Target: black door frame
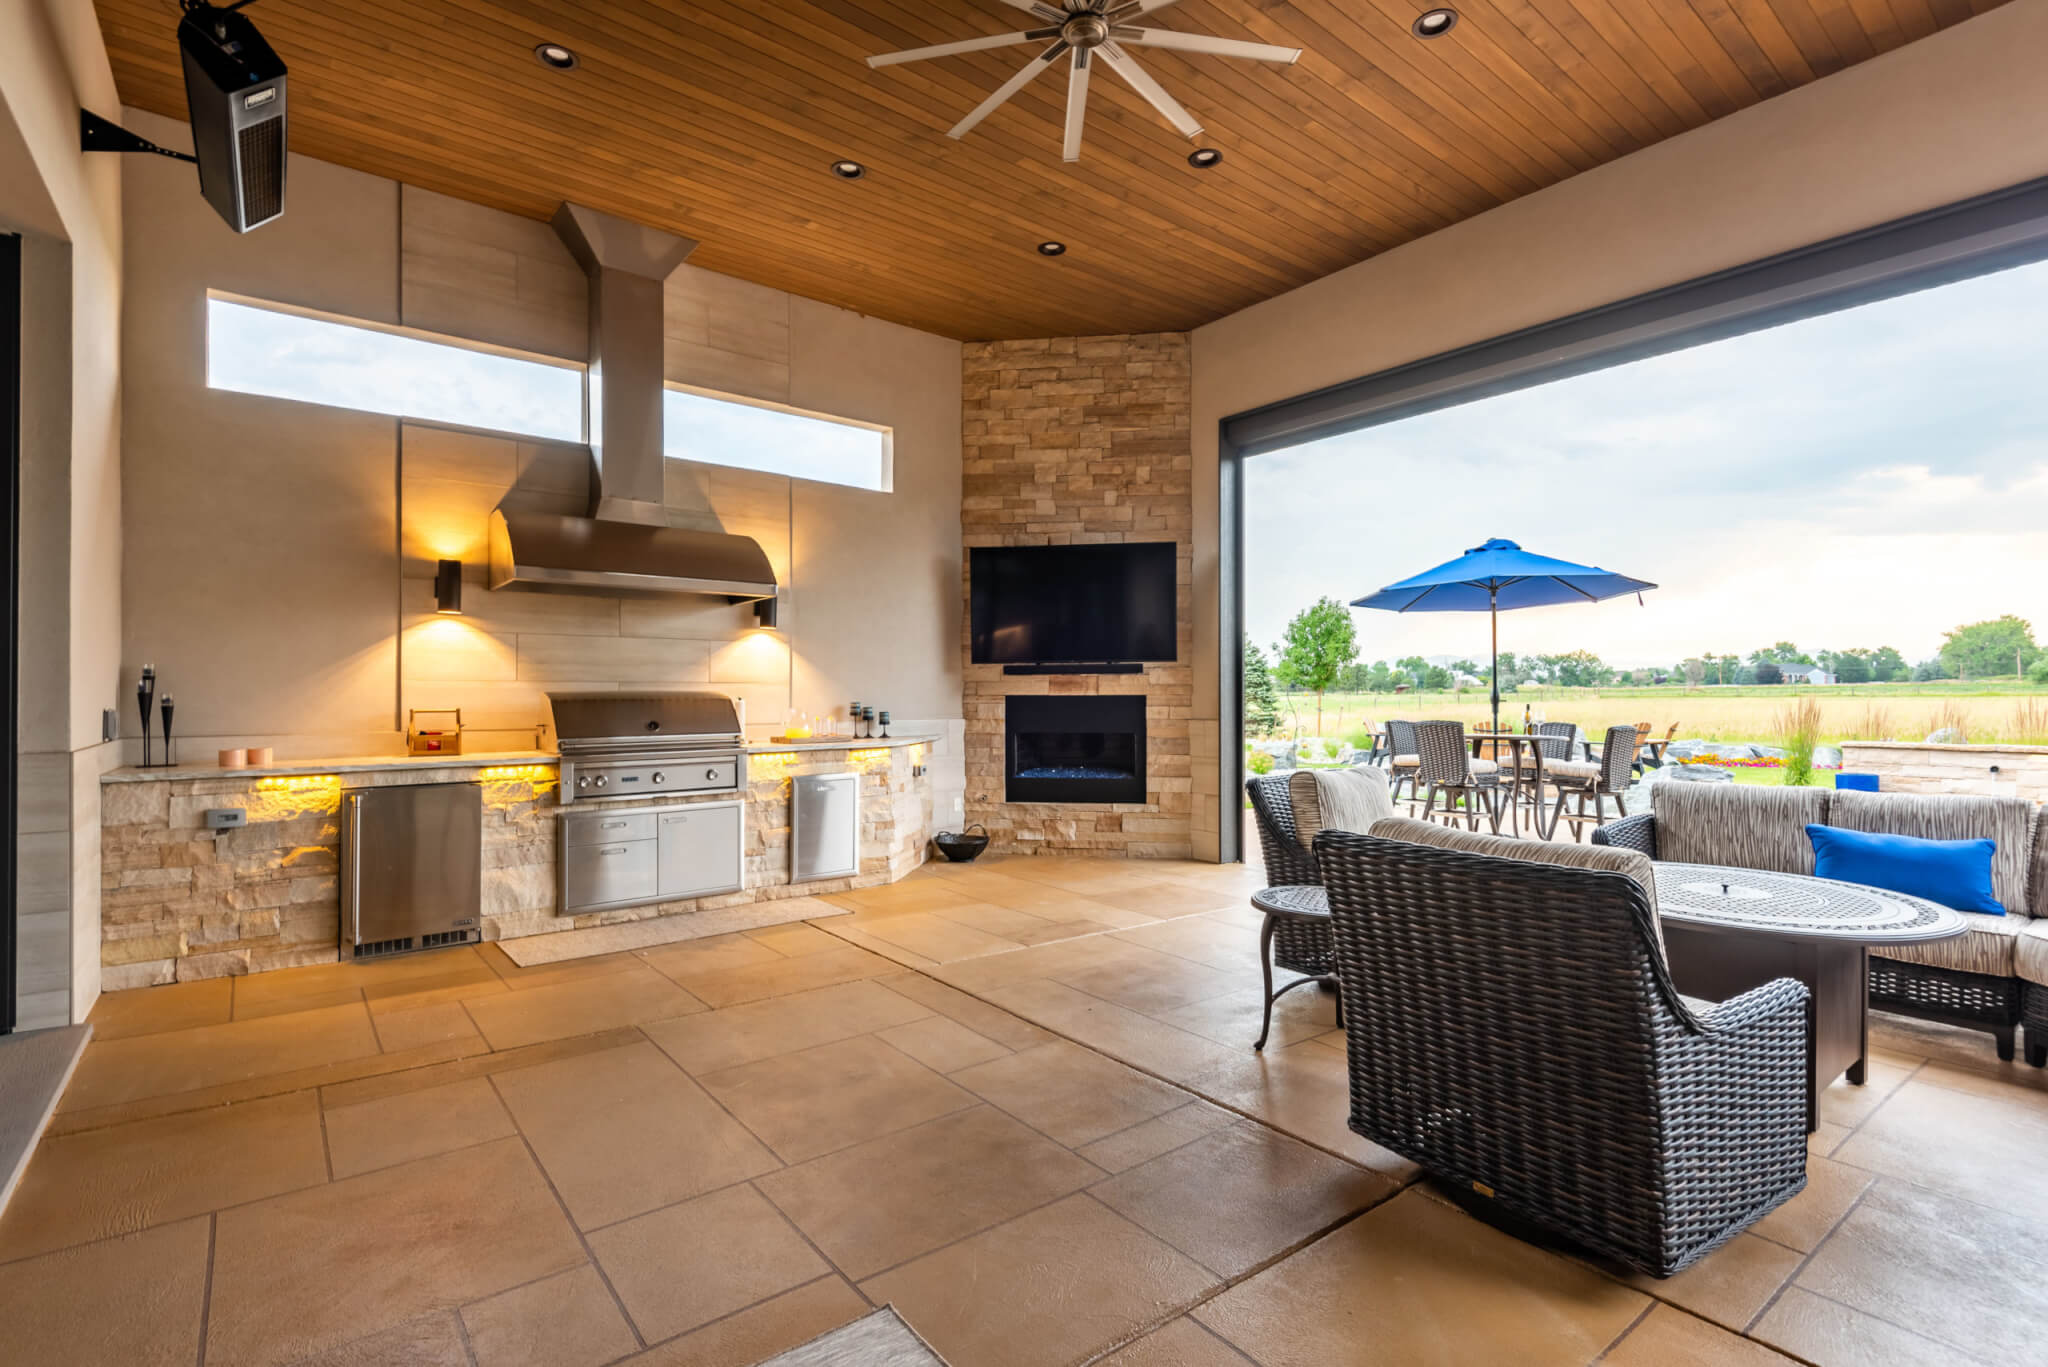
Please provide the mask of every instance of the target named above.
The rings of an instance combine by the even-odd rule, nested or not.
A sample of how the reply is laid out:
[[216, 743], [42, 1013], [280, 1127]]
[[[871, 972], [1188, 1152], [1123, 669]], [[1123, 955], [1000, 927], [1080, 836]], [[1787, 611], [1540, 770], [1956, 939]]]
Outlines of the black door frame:
[[17, 888], [19, 575], [21, 264], [20, 237], [0, 233], [0, 454], [6, 457], [6, 474], [0, 481], [0, 537], [4, 537], [4, 585], [0, 585], [0, 614], [5, 620], [5, 644], [0, 653], [0, 763], [0, 887], [4, 890], [5, 906], [0, 915], [0, 1034], [12, 1033], [17, 1019], [18, 892]]
[[1243, 600], [1244, 461], [1255, 456], [1560, 379], [2026, 264], [2048, 258], [2048, 176], [2002, 190], [1381, 371], [1375, 374], [1226, 417], [1219, 426], [1219, 715], [1221, 730], [1220, 854], [1225, 862], [1241, 860], [1244, 770], [1241, 704]]

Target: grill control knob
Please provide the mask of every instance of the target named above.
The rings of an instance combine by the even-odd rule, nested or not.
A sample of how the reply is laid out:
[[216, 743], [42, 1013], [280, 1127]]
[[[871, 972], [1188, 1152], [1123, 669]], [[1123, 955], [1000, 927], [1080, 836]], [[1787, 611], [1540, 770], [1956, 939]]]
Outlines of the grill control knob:
[[576, 786], [579, 790], [588, 788], [591, 780], [587, 777], [578, 777]]
[[594, 780], [595, 786], [602, 788], [606, 786], [607, 780], [605, 776], [600, 775]]
[[651, 782], [656, 785], [661, 785], [665, 783], [665, 774], [661, 771], [654, 771], [651, 776]]

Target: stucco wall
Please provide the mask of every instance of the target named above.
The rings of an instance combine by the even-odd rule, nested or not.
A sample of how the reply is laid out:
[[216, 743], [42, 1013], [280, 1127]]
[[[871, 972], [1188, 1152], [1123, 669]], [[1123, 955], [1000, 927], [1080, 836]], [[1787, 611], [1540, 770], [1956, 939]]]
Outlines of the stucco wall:
[[[2041, 54], [2048, 49], [2048, 0], [2015, 0], [1997, 10], [1591, 171], [1194, 331], [1196, 735], [1217, 736], [1219, 548], [1217, 427], [1232, 414], [1621, 299], [2048, 174], [2048, 80], [2042, 79]], [[1221, 763], [1197, 769], [1196, 851], [1215, 853]]]

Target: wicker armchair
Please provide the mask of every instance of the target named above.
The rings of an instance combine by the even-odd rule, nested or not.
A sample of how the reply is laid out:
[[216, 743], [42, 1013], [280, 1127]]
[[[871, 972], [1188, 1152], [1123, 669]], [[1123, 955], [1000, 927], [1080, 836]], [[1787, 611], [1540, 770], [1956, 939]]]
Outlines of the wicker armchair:
[[1314, 843], [1331, 908], [1338, 977], [1352, 1017], [1348, 1043], [1351, 1130], [1420, 1164], [1447, 1183], [1608, 1257], [1663, 1278], [1689, 1265], [1801, 1190], [1805, 1184], [1810, 1035], [1808, 992], [1792, 979], [1778, 979], [1714, 1007], [1681, 1000], [1662, 961], [1649, 897], [1627, 876], [1326, 830]]
[[1463, 724], [1455, 721], [1428, 721], [1414, 724], [1420, 759], [1417, 781], [1428, 789], [1422, 818], [1429, 821], [1435, 814], [1439, 796], [1445, 800], [1443, 815], [1446, 821], [1456, 820], [1455, 802], [1462, 796], [1466, 804], [1465, 818], [1468, 829], [1477, 829], [1480, 809], [1485, 806], [1493, 833], [1500, 831], [1502, 789], [1496, 761], [1476, 759], [1469, 754]]

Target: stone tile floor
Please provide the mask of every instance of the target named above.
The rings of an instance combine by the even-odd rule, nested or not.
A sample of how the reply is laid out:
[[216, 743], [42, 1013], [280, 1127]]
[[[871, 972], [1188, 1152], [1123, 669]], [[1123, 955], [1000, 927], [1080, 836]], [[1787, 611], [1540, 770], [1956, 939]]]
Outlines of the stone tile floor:
[[1306, 989], [1285, 999], [1272, 1046], [1257, 1056], [1255, 869], [1018, 857], [930, 867], [898, 885], [834, 898], [849, 915], [525, 970], [491, 947], [111, 994], [95, 1010], [98, 1036], [0, 1228], [0, 1358], [40, 1364], [748, 1364], [889, 1302], [956, 1365], [1551, 1362], [1560, 1364], [2005, 1363], [2037, 1359], [2048, 1325], [2036, 1254], [2048, 1235], [2048, 1076], [1996, 1060], [1987, 1038], [1881, 1017], [1870, 1085], [1828, 1092], [1805, 1193], [1693, 1270], [1658, 1284], [1512, 1239], [1448, 1204], [1405, 1163], [1346, 1130], [1344, 1045], [1328, 997]]

